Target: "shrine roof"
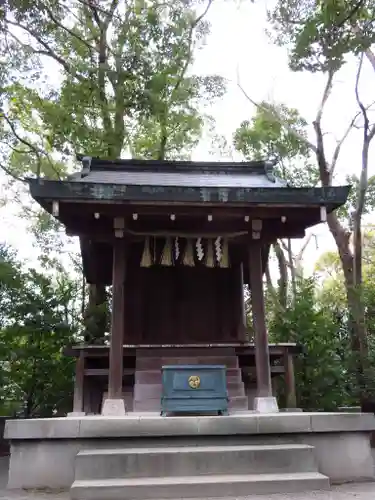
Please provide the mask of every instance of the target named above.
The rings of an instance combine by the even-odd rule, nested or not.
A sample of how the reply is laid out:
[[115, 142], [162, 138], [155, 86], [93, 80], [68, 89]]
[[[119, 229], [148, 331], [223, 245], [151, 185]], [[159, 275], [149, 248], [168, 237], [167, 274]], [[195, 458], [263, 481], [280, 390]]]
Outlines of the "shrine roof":
[[277, 187], [286, 187], [287, 183], [273, 174], [274, 163], [266, 161], [236, 162], [203, 162], [181, 161], [135, 160], [108, 160], [86, 157], [79, 157], [83, 164], [83, 168], [81, 172], [74, 174], [67, 179], [71, 181], [85, 183], [114, 184], [140, 186], [146, 186], [222, 188]]
[[297, 206], [313, 206], [326, 205], [328, 212], [346, 203], [350, 186], [308, 187], [292, 187], [274, 175], [274, 163], [267, 161], [237, 162], [207, 162], [136, 160], [132, 159], [120, 160], [110, 160], [79, 156], [83, 166], [82, 171], [71, 175], [64, 181], [49, 180], [44, 178], [29, 179], [31, 195], [49, 211], [47, 204], [52, 200], [63, 200], [67, 202], [87, 202], [100, 203], [117, 202], [158, 203], [175, 202], [201, 205], [205, 203], [235, 205], [271, 204]]

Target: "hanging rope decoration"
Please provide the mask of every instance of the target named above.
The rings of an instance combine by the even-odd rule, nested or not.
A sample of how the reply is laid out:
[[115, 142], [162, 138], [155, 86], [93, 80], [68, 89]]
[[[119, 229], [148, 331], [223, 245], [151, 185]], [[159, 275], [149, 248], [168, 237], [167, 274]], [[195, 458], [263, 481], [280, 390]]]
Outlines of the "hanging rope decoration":
[[222, 268], [228, 268], [229, 266], [229, 250], [228, 239], [225, 238], [223, 241], [222, 253], [221, 258], [219, 262], [219, 266]]
[[193, 267], [195, 264], [194, 260], [194, 256], [193, 243], [191, 239], [187, 239], [185, 251], [183, 259], [183, 265]]
[[207, 243], [207, 249], [206, 262], [206, 266], [212, 268], [215, 266], [214, 253], [213, 247], [213, 243], [212, 239], [209, 239]]
[[160, 263], [163, 266], [167, 266], [169, 267], [173, 265], [172, 252], [172, 241], [170, 237], [166, 238], [165, 244], [162, 253]]
[[230, 266], [229, 259], [229, 240], [220, 236], [214, 238], [204, 238], [200, 237], [194, 238], [185, 238], [184, 252], [181, 252], [181, 245], [180, 243], [181, 237], [175, 236], [168, 236], [164, 239], [164, 243], [160, 255], [156, 248], [160, 248], [158, 242], [159, 238], [154, 237], [151, 243], [151, 236], [146, 236], [144, 240], [144, 246], [140, 266], [146, 268], [158, 263], [162, 266], [170, 267], [179, 262], [183, 265], [191, 267], [195, 266], [195, 257], [201, 263], [203, 263], [206, 267], [213, 268], [217, 265], [222, 268], [226, 268]]
[[204, 250], [202, 242], [202, 238], [198, 238], [196, 241], [196, 248], [197, 256], [199, 261], [202, 261], [204, 257]]
[[149, 237], [146, 237], [145, 240], [143, 252], [141, 261], [140, 266], [143, 267], [149, 267], [153, 264], [152, 259], [150, 248], [150, 241]]
[[176, 236], [174, 243], [175, 257], [175, 261], [178, 261], [180, 254], [179, 238], [177, 237]]
[[215, 248], [216, 260], [220, 263], [222, 255], [221, 241], [221, 237], [220, 236], [215, 239], [215, 243], [214, 244]]

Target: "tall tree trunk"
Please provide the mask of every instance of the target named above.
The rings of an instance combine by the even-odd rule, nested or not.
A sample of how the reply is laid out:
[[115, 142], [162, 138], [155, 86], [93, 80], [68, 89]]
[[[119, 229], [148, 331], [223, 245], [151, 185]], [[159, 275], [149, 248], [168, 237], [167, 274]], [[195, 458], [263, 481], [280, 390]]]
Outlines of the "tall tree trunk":
[[336, 214], [332, 213], [327, 216], [327, 220], [330, 231], [334, 238], [340, 258], [343, 270], [347, 301], [349, 313], [349, 326], [351, 333], [351, 340], [352, 350], [354, 357], [353, 363], [361, 401], [368, 399], [366, 377], [368, 361], [368, 348], [364, 317], [364, 311], [361, 298], [360, 288], [355, 281], [354, 264], [354, 256], [350, 246], [350, 234], [338, 221]]
[[287, 262], [283, 251], [278, 241], [274, 242], [274, 248], [278, 264], [280, 276], [279, 283], [279, 301], [283, 309], [285, 310], [287, 306], [288, 279]]

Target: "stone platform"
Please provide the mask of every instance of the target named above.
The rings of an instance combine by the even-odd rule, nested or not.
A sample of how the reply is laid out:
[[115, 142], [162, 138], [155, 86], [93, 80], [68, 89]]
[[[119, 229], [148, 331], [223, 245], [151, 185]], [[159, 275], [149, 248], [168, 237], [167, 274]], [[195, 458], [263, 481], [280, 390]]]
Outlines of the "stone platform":
[[340, 483], [352, 481], [374, 480], [374, 467], [370, 444], [370, 432], [375, 430], [375, 418], [372, 414], [350, 413], [319, 413], [241, 414], [219, 417], [161, 417], [150, 413], [146, 415], [132, 414], [123, 418], [94, 416], [48, 419], [7, 421], [5, 435], [11, 442], [11, 458], [8, 488], [71, 488], [71, 498], [78, 500], [89, 499], [108, 500], [136, 498], [140, 499], [243, 496], [255, 494], [287, 493], [328, 488], [330, 483]]

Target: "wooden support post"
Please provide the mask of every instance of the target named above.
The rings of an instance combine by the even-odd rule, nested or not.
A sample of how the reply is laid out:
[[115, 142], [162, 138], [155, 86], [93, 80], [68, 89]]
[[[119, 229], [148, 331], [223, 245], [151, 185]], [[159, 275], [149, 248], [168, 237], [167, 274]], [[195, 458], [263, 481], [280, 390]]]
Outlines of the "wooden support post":
[[240, 313], [238, 331], [237, 339], [236, 340], [245, 342], [247, 339], [246, 335], [247, 331], [247, 321], [245, 304], [244, 295], [244, 289], [243, 268], [243, 264], [241, 263], [238, 270], [238, 285], [239, 291], [238, 289], [239, 299], [238, 297], [239, 303]]
[[85, 415], [84, 408], [84, 386], [85, 364], [85, 356], [82, 350], [76, 360], [75, 373], [74, 385], [73, 402], [73, 411], [67, 414], [69, 416]]
[[85, 357], [84, 352], [81, 351], [76, 361], [75, 380], [74, 388], [73, 405], [73, 413], [82, 413], [84, 408], [83, 404], [84, 404], [83, 398], [84, 388], [84, 381], [85, 361]]
[[255, 339], [255, 354], [257, 382], [257, 396], [255, 404], [259, 404], [259, 411], [269, 412], [278, 411], [276, 401], [273, 397], [272, 391], [268, 336], [266, 327], [263, 285], [262, 260], [261, 250], [262, 250], [261, 240], [257, 239], [251, 242], [249, 246], [249, 265], [253, 326]]
[[296, 393], [295, 380], [294, 367], [293, 356], [287, 349], [284, 355], [285, 378], [286, 390], [286, 408], [296, 409], [297, 407]]
[[122, 396], [123, 370], [123, 356], [125, 297], [124, 293], [126, 265], [126, 246], [122, 237], [114, 238], [113, 255], [112, 297], [112, 317], [110, 342], [109, 363], [108, 398], [104, 403], [102, 413], [106, 415], [120, 415], [125, 413], [125, 408]]

